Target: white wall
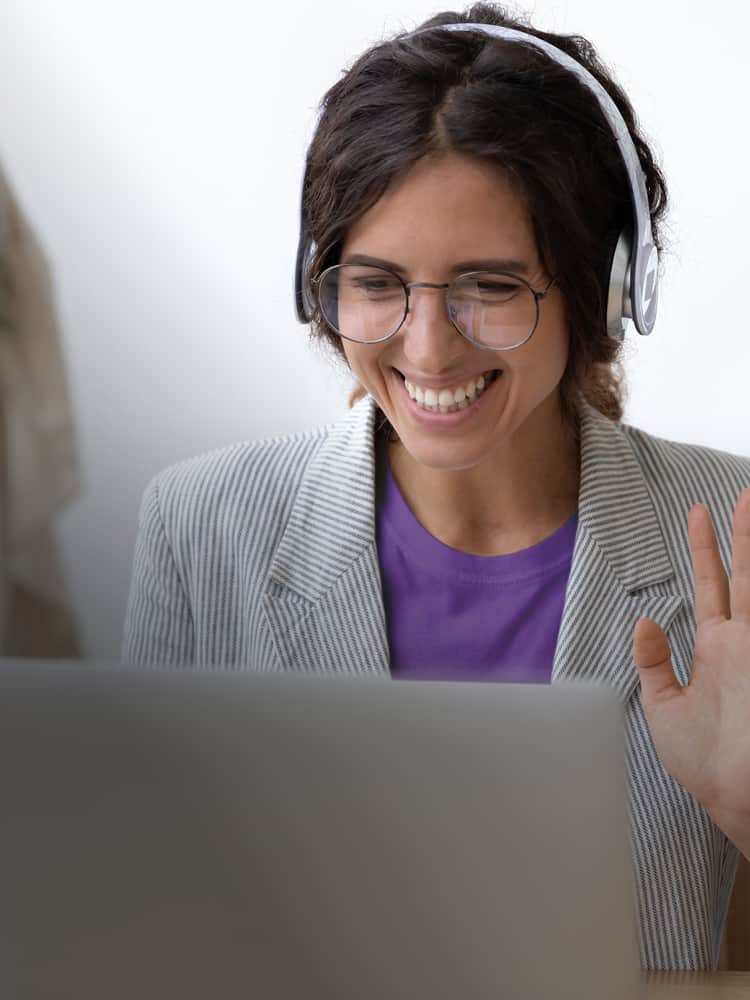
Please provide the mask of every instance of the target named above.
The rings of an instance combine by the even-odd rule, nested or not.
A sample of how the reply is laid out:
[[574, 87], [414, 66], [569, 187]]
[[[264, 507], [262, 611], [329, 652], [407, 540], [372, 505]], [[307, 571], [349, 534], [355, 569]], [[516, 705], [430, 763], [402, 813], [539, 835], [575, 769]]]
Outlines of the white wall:
[[[333, 419], [345, 410], [349, 382], [310, 348], [293, 312], [292, 285], [302, 164], [321, 95], [361, 50], [379, 38], [456, 4], [354, 0], [270, 5], [194, 0], [6, 0], [0, 9], [0, 157], [52, 263], [74, 399], [84, 480], [83, 495], [59, 518], [58, 533], [87, 656], [118, 656], [140, 494], [149, 477], [169, 462], [225, 443], [275, 434]], [[625, 6], [593, 0], [536, 0], [535, 24], [589, 37], [624, 85], [663, 161], [672, 197], [671, 253], [667, 255], [659, 322], [652, 338], [631, 338], [627, 421], [660, 435], [750, 455], [748, 416], [747, 233], [750, 220], [746, 138], [745, 6], [721, 7], [716, 28], [704, 3], [633, 0]]]

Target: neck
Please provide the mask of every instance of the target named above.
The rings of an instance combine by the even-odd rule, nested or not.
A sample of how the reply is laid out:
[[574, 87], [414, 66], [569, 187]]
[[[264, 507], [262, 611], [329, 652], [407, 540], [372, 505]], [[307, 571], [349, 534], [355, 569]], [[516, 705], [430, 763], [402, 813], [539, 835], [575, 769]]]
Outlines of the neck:
[[580, 450], [576, 436], [559, 416], [550, 418], [531, 416], [481, 463], [471, 468], [458, 470], [428, 467], [416, 462], [399, 441], [388, 443], [388, 456], [393, 476], [406, 502], [422, 525], [437, 539], [453, 548], [476, 555], [503, 555], [535, 545], [559, 529], [577, 511], [580, 480]]

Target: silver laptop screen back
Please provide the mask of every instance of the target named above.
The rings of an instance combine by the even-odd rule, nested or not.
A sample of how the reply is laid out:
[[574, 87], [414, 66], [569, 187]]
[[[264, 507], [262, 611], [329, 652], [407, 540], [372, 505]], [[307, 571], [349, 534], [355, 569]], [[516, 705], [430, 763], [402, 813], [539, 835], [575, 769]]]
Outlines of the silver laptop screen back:
[[312, 998], [373, 1000], [523, 997], [628, 1000], [640, 995], [626, 805], [622, 721], [614, 695], [600, 688], [412, 682], [191, 671], [140, 671], [68, 664], [25, 663], [0, 669], [0, 866], [0, 910], [5, 947], [2, 994], [30, 1000], [53, 995], [117, 999], [136, 996]]

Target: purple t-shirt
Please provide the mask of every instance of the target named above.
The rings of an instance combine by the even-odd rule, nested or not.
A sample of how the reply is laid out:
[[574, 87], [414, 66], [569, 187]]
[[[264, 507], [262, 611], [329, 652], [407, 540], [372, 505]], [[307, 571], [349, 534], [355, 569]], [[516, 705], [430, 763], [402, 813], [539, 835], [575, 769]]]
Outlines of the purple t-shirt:
[[502, 556], [481, 556], [464, 553], [440, 542], [421, 525], [403, 499], [389, 468], [385, 448], [378, 452], [377, 541], [393, 678], [410, 680], [497, 681], [549, 683], [551, 674], [578, 522], [577, 513], [550, 536], [530, 548]]

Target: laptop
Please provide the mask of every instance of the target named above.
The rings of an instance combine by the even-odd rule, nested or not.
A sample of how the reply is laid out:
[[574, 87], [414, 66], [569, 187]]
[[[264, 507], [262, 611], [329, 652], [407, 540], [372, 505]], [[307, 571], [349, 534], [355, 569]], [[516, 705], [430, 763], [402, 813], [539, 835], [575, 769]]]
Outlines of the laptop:
[[637, 945], [621, 710], [614, 693], [600, 686], [431, 682], [214, 670], [122, 667], [93, 662], [0, 660], [0, 996], [26, 1000], [65, 996], [82, 1000], [257, 998], [264, 1000], [533, 1000], [633, 1000], [643, 995]]

